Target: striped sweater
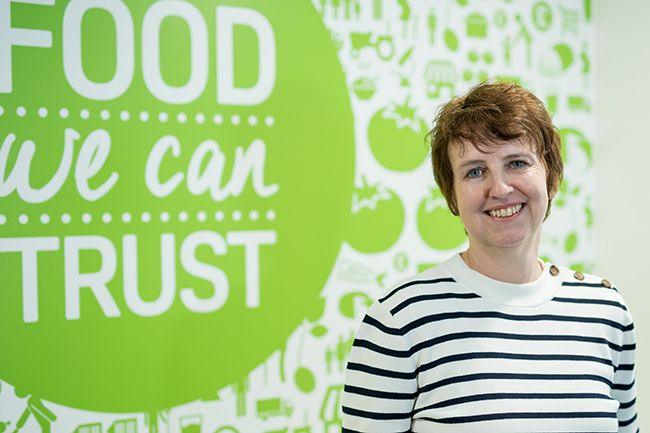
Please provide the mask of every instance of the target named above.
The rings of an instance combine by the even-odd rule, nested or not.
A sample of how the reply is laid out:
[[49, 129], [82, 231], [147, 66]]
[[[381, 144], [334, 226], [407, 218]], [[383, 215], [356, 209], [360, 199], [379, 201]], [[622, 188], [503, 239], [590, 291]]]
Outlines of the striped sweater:
[[431, 433], [462, 432], [607, 432], [634, 433], [639, 431], [635, 402], [636, 394], [634, 365], [635, 337], [632, 317], [619, 292], [606, 281], [592, 275], [581, 276], [566, 268], [546, 266], [537, 281], [525, 284], [510, 284], [491, 279], [473, 270], [457, 254], [449, 260], [391, 289], [371, 306], [360, 326], [349, 357], [342, 403], [343, 432], [388, 433], [402, 432]]

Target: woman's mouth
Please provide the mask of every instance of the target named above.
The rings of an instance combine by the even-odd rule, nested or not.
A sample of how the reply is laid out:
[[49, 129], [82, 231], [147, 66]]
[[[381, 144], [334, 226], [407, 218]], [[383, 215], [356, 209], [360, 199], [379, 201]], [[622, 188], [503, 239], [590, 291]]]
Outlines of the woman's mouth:
[[485, 213], [492, 217], [496, 219], [503, 220], [511, 218], [518, 214], [525, 206], [525, 203], [521, 203], [516, 205], [496, 210], [486, 211]]

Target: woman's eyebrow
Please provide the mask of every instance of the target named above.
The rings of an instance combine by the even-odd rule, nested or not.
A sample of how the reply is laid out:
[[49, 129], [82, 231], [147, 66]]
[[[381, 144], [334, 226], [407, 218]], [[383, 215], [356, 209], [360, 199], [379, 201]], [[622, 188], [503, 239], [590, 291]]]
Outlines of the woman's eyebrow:
[[505, 156], [505, 159], [516, 158], [530, 158], [530, 155], [525, 153], [514, 153]]
[[484, 163], [484, 160], [482, 159], [472, 159], [474, 160], [469, 160], [464, 162], [460, 164], [459, 168], [463, 168], [467, 166], [483, 163]]
[[[471, 159], [473, 160], [469, 160], [462, 162], [459, 166], [459, 168], [464, 168], [467, 166], [469, 166], [477, 164], [485, 163], [485, 159]], [[525, 153], [521, 152], [515, 152], [517, 153], [508, 154], [503, 157], [503, 159], [524, 158], [530, 158], [530, 154]]]

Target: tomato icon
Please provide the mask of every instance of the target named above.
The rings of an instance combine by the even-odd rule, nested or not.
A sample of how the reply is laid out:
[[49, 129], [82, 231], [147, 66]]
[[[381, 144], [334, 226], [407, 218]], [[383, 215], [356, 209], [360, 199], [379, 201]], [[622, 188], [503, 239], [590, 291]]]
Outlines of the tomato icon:
[[464, 228], [459, 218], [453, 215], [448, 208], [447, 204], [442, 194], [438, 188], [433, 188], [429, 196], [424, 198], [419, 204], [417, 214], [417, 223], [418, 231], [423, 241], [429, 246], [434, 249], [441, 250], [446, 250], [458, 247], [463, 244], [466, 238]]
[[427, 151], [424, 139], [427, 132], [427, 124], [416, 115], [414, 107], [410, 107], [408, 97], [402, 105], [393, 104], [380, 110], [372, 116], [368, 130], [368, 139], [371, 150], [375, 158], [381, 165], [390, 170], [405, 172], [417, 168], [423, 161], [427, 155]]
[[398, 239], [403, 229], [405, 217], [404, 208], [400, 199], [393, 191], [380, 184], [369, 185], [364, 177], [362, 180], [362, 185], [353, 192], [352, 203], [352, 216], [347, 237], [349, 244], [358, 251], [364, 253], [374, 253], [386, 250], [392, 246]]

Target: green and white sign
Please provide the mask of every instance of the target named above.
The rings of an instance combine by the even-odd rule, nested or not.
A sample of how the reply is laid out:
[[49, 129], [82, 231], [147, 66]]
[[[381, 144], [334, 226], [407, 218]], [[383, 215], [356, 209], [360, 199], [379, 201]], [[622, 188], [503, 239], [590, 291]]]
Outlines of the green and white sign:
[[547, 102], [563, 137], [567, 173], [546, 228], [542, 249], [546, 257], [585, 269], [591, 264], [592, 97], [590, 1], [347, 0], [168, 0], [127, 2], [120, 0], [0, 0], [0, 432], [131, 433], [339, 432], [341, 396], [347, 352], [359, 321], [370, 302], [396, 281], [444, 259], [465, 246], [466, 236], [458, 219], [451, 215], [431, 174], [424, 139], [438, 106], [484, 78], [518, 81]]
[[310, 4], [298, 2], [288, 11], [265, 2], [136, 2], [75, 0], [51, 5], [3, 4], [2, 71], [2, 199], [3, 218], [0, 271], [3, 278], [0, 324], [3, 353], [0, 368], [4, 380], [38, 397], [79, 408], [118, 412], [167, 408], [209, 395], [241, 378], [279, 347], [306, 316], [318, 317], [323, 306], [318, 296], [340, 249], [353, 190], [354, 150], [351, 113], [343, 74], [327, 33]]

